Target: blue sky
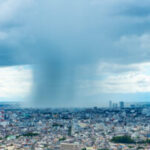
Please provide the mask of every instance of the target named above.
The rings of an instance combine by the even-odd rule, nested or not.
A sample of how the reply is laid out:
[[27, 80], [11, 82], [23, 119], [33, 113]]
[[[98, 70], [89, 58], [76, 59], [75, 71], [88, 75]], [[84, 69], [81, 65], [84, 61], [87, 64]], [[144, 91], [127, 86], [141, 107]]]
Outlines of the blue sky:
[[145, 0], [141, 1], [133, 0], [78, 0], [74, 1], [66, 0], [46, 0], [42, 1], [30, 0], [0, 0], [0, 100], [18, 100], [23, 101], [28, 100], [32, 101], [34, 105], [53, 106], [95, 106], [95, 104], [101, 106], [107, 105], [109, 100], [118, 101], [122, 100], [126, 102], [137, 101], [149, 101], [150, 97], [150, 44], [150, 0]]

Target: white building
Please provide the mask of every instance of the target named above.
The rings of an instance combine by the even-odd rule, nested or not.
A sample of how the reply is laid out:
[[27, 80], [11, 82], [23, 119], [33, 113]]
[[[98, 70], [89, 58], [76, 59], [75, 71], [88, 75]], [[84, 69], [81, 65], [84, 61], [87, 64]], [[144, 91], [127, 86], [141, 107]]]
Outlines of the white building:
[[61, 143], [61, 145], [60, 150], [80, 150], [79, 145], [80, 144], [74, 143]]

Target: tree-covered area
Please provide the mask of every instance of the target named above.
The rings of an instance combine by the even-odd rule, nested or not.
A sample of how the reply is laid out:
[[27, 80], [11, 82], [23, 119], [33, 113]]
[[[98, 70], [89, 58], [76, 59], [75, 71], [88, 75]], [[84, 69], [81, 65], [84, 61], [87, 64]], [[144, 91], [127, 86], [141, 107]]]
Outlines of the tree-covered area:
[[53, 125], [51, 126], [56, 127], [63, 127], [63, 125], [58, 123], [53, 123]]
[[127, 135], [123, 136], [116, 136], [111, 139], [111, 142], [116, 143], [130, 144], [136, 144], [134, 143], [141, 144], [150, 144], [150, 139], [144, 140], [139, 141], [137, 142], [129, 136], [125, 136]]
[[123, 136], [117, 136], [112, 138], [111, 141], [111, 142], [118, 143], [124, 143], [129, 144], [133, 144], [136, 142], [129, 136], [125, 136], [127, 135]]
[[22, 135], [23, 136], [38, 136], [40, 134], [36, 133], [29, 132]]
[[67, 139], [64, 137], [61, 138], [59, 138], [59, 141], [63, 141]]

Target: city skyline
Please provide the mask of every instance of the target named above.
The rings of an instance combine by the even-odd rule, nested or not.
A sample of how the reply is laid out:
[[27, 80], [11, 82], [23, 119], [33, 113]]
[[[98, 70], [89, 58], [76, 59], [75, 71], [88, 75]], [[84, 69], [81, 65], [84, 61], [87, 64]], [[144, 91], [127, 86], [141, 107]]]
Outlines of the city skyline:
[[150, 150], [150, 0], [144, 0], [140, 1], [136, 0], [0, 0], [0, 150]]

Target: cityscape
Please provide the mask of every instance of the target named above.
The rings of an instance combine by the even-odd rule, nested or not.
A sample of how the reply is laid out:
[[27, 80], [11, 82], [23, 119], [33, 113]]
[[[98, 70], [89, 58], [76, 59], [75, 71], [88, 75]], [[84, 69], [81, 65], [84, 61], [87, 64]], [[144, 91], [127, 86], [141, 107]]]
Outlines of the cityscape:
[[150, 150], [150, 0], [0, 0], [0, 150]]
[[127, 107], [123, 101], [119, 102], [118, 108], [110, 100], [108, 107], [102, 108], [95, 107], [91, 108], [63, 108], [51, 109], [49, 108], [45, 109], [23, 108], [20, 107], [19, 104], [12, 104], [12, 105], [5, 103], [0, 105], [0, 149], [3, 150], [69, 150], [134, 150], [141, 149], [146, 150], [150, 149], [150, 103], [146, 103], [131, 105]]

